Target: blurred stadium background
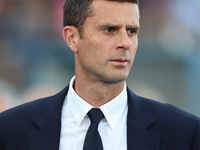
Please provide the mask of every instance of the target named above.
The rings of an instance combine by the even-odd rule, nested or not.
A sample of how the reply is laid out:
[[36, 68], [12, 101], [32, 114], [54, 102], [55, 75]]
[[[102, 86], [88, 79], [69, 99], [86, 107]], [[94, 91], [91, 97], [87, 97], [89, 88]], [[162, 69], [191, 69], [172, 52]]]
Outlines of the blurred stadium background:
[[[51, 95], [56, 93], [65, 87], [69, 82], [74, 73], [74, 62], [73, 54], [66, 45], [62, 37], [62, 6], [65, 0], [0, 0], [0, 111], [4, 110], [19, 104], [24, 103], [42, 97]], [[137, 94], [164, 102], [170, 103], [199, 116], [200, 116], [200, 1], [198, 0], [140, 0], [141, 24], [141, 30], [139, 36], [139, 47], [134, 64], [127, 82], [128, 86]]]

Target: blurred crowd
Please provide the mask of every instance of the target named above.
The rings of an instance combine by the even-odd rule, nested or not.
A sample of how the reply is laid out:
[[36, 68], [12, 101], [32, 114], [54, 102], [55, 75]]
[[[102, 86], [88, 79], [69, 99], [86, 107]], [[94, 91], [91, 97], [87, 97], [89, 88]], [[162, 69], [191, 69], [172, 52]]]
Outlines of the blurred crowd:
[[200, 0], [193, 0], [189, 1], [185, 0], [150, 0], [145, 2], [141, 1], [141, 22], [142, 28], [141, 32], [142, 32], [141, 38], [145, 38], [145, 45], [149, 47], [150, 46], [155, 44], [159, 45], [160, 49], [164, 50], [168, 53], [170, 53], [173, 55], [183, 56], [193, 52], [194, 51], [199, 51], [200, 29]]
[[[65, 0], [0, 0], [0, 111], [8, 108], [23, 102], [55, 93], [65, 85], [66, 85], [74, 73], [73, 70], [73, 54], [67, 47], [62, 39], [62, 6]], [[163, 54], [176, 59], [181, 62], [189, 56], [196, 56], [200, 59], [200, 0], [152, 0], [144, 1], [140, 0], [141, 24], [141, 29], [139, 37], [139, 51], [147, 55], [145, 58], [152, 57], [152, 55]]]

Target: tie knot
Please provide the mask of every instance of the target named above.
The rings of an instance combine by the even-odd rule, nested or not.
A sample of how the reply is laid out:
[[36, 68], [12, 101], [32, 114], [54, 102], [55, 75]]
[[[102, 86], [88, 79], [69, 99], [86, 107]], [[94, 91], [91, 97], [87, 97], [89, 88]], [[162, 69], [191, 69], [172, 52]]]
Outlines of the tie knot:
[[99, 124], [99, 123], [101, 120], [102, 118], [103, 120], [104, 116], [102, 112], [99, 108], [92, 108], [88, 113], [88, 115], [91, 121], [91, 123], [94, 123]]

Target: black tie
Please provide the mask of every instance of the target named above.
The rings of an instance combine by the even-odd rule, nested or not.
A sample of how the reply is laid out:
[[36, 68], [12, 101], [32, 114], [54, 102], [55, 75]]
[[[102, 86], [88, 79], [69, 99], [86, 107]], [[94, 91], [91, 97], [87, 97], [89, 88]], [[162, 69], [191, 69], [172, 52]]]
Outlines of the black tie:
[[85, 140], [83, 148], [83, 150], [103, 150], [103, 146], [102, 143], [101, 138], [98, 131], [98, 125], [102, 118], [104, 118], [104, 116], [100, 109], [98, 108], [92, 108], [88, 113], [88, 115], [91, 121], [91, 123], [88, 130], [86, 134]]

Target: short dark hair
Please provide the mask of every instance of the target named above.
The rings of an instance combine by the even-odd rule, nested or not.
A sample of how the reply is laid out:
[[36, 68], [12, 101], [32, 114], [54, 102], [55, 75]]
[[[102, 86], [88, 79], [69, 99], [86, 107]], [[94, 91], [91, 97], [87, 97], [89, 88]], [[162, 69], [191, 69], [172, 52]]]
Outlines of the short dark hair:
[[[75, 26], [77, 28], [81, 36], [82, 32], [84, 23], [86, 18], [92, 15], [92, 8], [90, 7], [93, 0], [66, 0], [63, 9], [63, 27], [72, 25]], [[126, 2], [137, 3], [135, 4], [139, 5], [139, 0], [104, 0], [107, 1], [113, 1], [122, 2]]]

